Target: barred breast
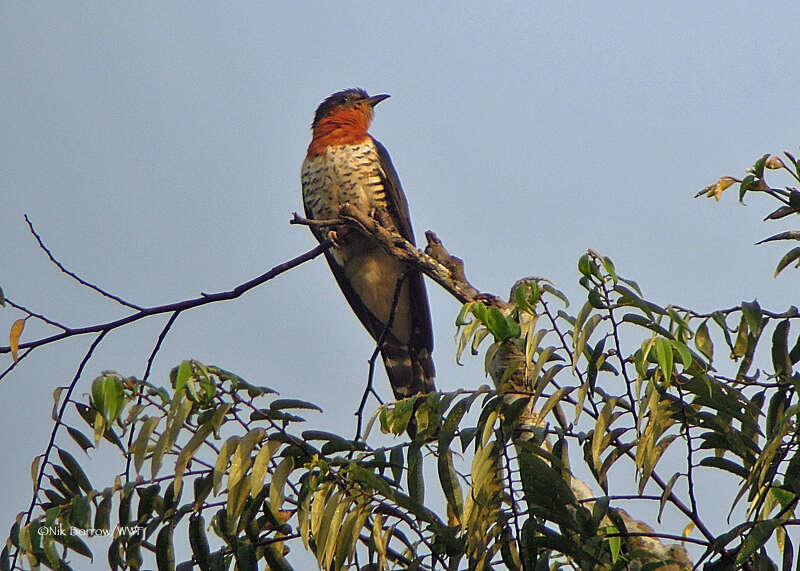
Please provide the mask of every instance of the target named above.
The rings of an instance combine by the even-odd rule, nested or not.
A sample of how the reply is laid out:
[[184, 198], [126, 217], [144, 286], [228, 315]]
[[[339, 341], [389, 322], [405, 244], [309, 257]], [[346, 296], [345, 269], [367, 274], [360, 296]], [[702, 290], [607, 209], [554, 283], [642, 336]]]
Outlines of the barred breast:
[[374, 209], [385, 209], [385, 195], [379, 157], [374, 143], [371, 138], [361, 144], [329, 146], [324, 154], [308, 158], [304, 161], [301, 173], [304, 204], [308, 215], [315, 219], [337, 218], [340, 207], [347, 202], [366, 213]]

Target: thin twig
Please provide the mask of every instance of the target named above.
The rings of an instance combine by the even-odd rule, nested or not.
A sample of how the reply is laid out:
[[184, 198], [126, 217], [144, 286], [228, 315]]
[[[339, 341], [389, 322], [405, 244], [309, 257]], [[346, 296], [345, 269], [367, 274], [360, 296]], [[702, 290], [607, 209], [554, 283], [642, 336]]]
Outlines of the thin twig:
[[[141, 405], [145, 389], [145, 384], [149, 377], [153, 362], [166, 336], [180, 313], [180, 311], [176, 311], [170, 317], [158, 337], [155, 345], [147, 361], [146, 369], [140, 384], [137, 399], [137, 405]], [[132, 459], [132, 455], [130, 451], [132, 447], [135, 433], [135, 422], [130, 428], [127, 446], [128, 451], [125, 470], [125, 482], [129, 482], [130, 471], [130, 467]]]
[[[517, 506], [517, 499], [514, 493], [515, 492], [512, 477], [512, 471], [511, 460], [508, 452], [509, 446], [501, 445], [502, 452], [505, 463], [506, 473], [508, 481], [508, 486], [511, 503], [512, 517], [515, 533], [514, 539], [517, 543], [519, 553], [523, 553], [522, 537], [519, 522], [520, 515]], [[499, 422], [500, 442], [505, 442], [506, 439], [503, 428], [503, 423]], [[520, 557], [522, 571], [527, 571], [526, 558]]]
[[[276, 266], [263, 274], [244, 283], [231, 290], [212, 294], [204, 294], [199, 297], [178, 302], [145, 308], [120, 319], [112, 321], [79, 328], [72, 328], [58, 334], [28, 342], [19, 344], [19, 348], [34, 348], [74, 336], [92, 333], [107, 332], [144, 318], [165, 313], [178, 312], [216, 302], [234, 299], [248, 291], [303, 263], [316, 257], [332, 246], [330, 241], [326, 240], [311, 250], [293, 259]], [[10, 346], [0, 346], [0, 354], [10, 352]]]
[[369, 366], [367, 384], [358, 408], [355, 414], [357, 417], [357, 425], [356, 434], [354, 440], [357, 441], [360, 439], [363, 420], [363, 414], [367, 399], [370, 393], [374, 395], [378, 401], [382, 406], [383, 402], [374, 389], [373, 383], [375, 366], [376, 360], [382, 349], [386, 338], [392, 327], [400, 297], [402, 286], [410, 270], [407, 270], [399, 275], [396, 282], [389, 314], [387, 321], [381, 334], [376, 343], [376, 346], [369, 360]]
[[[546, 301], [543, 298], [540, 300], [545, 312], [548, 317], [553, 327], [553, 331], [557, 334], [561, 342], [562, 347], [567, 354], [571, 362], [576, 361], [572, 351], [569, 346], [564, 335], [559, 328], [548, 306]], [[575, 367], [574, 371], [577, 374], [582, 386], [586, 383], [583, 373], [580, 368]], [[594, 399], [588, 399], [593, 408], [595, 418], [600, 414]], [[550, 381], [558, 388], [561, 388], [554, 381]]]
[[679, 384], [677, 388], [681, 403], [681, 412], [683, 428], [686, 436], [687, 456], [687, 469], [688, 493], [693, 513], [699, 518], [697, 503], [695, 495], [693, 476], [693, 471], [694, 465], [693, 456], [692, 439], [688, 419], [684, 408], [685, 404], [684, 398], [684, 394]]
[[41, 248], [45, 253], [53, 264], [57, 266], [61, 272], [71, 277], [83, 285], [123, 305], [136, 310], [141, 310], [142, 308], [119, 297], [106, 291], [100, 287], [85, 280], [62, 265], [53, 255], [49, 249], [44, 243], [40, 236], [35, 229], [27, 214], [25, 213], [24, 218], [31, 232]]
[[633, 384], [627, 372], [626, 361], [623, 355], [620, 340], [618, 324], [615, 317], [605, 280], [602, 284], [608, 314], [612, 327], [616, 350], [616, 355], [620, 365], [625, 382], [627, 396], [630, 403], [630, 411], [634, 420], [634, 424], [638, 434], [639, 428], [639, 419], [636, 410], [636, 402], [634, 398], [631, 385]]
[[672, 534], [652, 532], [639, 532], [625, 531], [627, 532], [609, 533], [603, 535], [604, 538], [613, 537], [620, 537], [624, 538], [631, 537], [647, 537], [659, 539], [666, 539], [676, 541], [692, 543], [703, 546], [708, 546], [712, 542], [709, 540], [705, 540], [697, 539], [686, 536]]
[[11, 306], [27, 314], [28, 316], [33, 317], [49, 325], [56, 327], [65, 331], [66, 331], [70, 328], [45, 316], [37, 313], [31, 310], [20, 304], [15, 303], [10, 299], [6, 297], [4, 302]]
[[27, 348], [21, 355], [20, 354], [17, 360], [12, 362], [0, 375], [0, 381], [17, 366], [32, 350], [31, 348]]
[[[700, 519], [695, 514], [692, 510], [688, 507], [676, 496], [674, 492], [670, 491], [668, 495], [668, 500], [691, 521], [693, 522], [698, 530], [708, 541], [712, 541], [715, 537]], [[566, 344], [566, 340], [561, 334], [556, 325], [553, 317], [546, 303], [542, 300], [543, 307], [555, 329], [561, 339], [566, 352], [570, 355], [572, 355]], [[651, 475], [651, 479], [663, 490], [667, 489], [666, 483], [654, 469]], [[627, 457], [635, 462], [636, 458], [635, 454], [628, 448], [624, 453]], [[618, 438], [613, 438], [612, 443], [619, 448], [624, 448]], [[574, 405], [578, 402], [570, 396], [568, 396], [564, 399]], [[574, 369], [583, 383], [583, 378], [580, 369]], [[596, 420], [598, 416], [597, 412], [587, 411]], [[590, 401], [595, 409], [597, 411], [596, 405], [591, 398]]]
[[[61, 420], [63, 417], [67, 406], [70, 402], [70, 397], [81, 376], [84, 369], [94, 351], [107, 333], [107, 331], [101, 331], [92, 343], [82, 359], [76, 372], [72, 380], [69, 385], [66, 395], [59, 409], [57, 419], [51, 432], [51, 435], [41, 461], [34, 492], [29, 507], [26, 512], [25, 524], [30, 523], [33, 512], [49, 460], [49, 456], [55, 446], [55, 440], [59, 429], [62, 424]], [[15, 569], [19, 550], [18, 548], [14, 554], [11, 567]]]

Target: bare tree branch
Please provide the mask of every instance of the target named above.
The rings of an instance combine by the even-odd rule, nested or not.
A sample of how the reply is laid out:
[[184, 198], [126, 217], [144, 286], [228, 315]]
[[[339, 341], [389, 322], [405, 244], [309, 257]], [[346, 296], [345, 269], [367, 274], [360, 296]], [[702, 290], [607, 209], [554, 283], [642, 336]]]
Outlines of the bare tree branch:
[[[203, 294], [199, 297], [172, 303], [142, 309], [125, 317], [112, 321], [79, 328], [69, 328], [58, 334], [19, 344], [19, 349], [34, 348], [75, 336], [102, 332], [106, 333], [120, 327], [154, 315], [184, 311], [196, 307], [212, 303], [234, 299], [250, 290], [299, 265], [316, 257], [333, 245], [330, 241], [325, 241], [307, 252], [293, 259], [278, 265], [263, 274], [244, 283], [231, 290], [210, 294]], [[9, 346], [0, 346], [0, 354], [11, 352]]]

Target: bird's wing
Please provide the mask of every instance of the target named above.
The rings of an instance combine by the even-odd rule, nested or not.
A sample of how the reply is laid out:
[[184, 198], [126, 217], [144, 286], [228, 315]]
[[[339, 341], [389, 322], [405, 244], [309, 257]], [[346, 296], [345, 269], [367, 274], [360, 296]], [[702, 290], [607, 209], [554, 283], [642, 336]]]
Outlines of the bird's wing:
[[412, 244], [416, 245], [411, 223], [408, 204], [398, 176], [386, 148], [378, 141], [373, 138], [378, 154], [382, 181], [389, 211], [393, 221], [401, 235]]
[[[373, 139], [378, 152], [381, 171], [381, 175], [389, 213], [400, 234], [411, 243], [416, 245], [412, 228], [407, 200], [401, 186], [399, 178], [390, 158], [388, 151], [379, 141]], [[433, 336], [428, 298], [423, 279], [422, 274], [418, 272], [413, 272], [406, 277], [410, 287], [412, 330], [412, 345], [419, 348], [426, 348], [430, 353], [433, 349]]]

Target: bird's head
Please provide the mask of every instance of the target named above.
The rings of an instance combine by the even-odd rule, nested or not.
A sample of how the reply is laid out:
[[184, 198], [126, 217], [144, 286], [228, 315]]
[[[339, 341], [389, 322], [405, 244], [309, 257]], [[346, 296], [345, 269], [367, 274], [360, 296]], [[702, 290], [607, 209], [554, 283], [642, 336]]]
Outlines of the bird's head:
[[327, 124], [331, 126], [343, 123], [352, 125], [354, 122], [363, 125], [365, 132], [372, 120], [374, 106], [388, 98], [388, 94], [369, 96], [365, 90], [358, 88], [352, 88], [334, 93], [325, 99], [317, 108], [312, 125], [314, 131]]

